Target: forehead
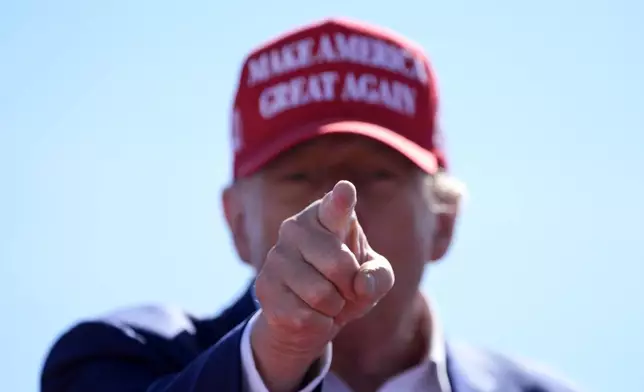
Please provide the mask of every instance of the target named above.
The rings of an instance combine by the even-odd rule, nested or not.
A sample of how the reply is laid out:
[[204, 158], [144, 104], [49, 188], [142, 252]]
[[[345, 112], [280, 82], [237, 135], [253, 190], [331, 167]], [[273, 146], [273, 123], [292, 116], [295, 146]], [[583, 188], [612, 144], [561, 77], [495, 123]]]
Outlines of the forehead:
[[394, 167], [415, 167], [415, 165], [399, 152], [382, 143], [360, 135], [336, 134], [320, 136], [292, 147], [275, 158], [264, 169], [268, 170], [297, 165], [308, 165], [325, 166], [337, 164], [360, 164], [365, 165], [376, 164]]

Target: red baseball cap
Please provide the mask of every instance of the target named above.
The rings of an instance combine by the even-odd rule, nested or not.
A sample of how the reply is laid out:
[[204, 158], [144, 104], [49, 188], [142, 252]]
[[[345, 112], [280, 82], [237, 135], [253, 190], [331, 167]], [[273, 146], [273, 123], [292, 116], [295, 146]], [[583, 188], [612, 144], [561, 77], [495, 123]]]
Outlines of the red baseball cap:
[[336, 133], [358, 134], [381, 142], [400, 152], [423, 170], [431, 174], [446, 167], [446, 162], [439, 140], [439, 130], [437, 126], [437, 89], [428, 58], [419, 46], [390, 31], [358, 22], [343, 19], [331, 18], [298, 28], [266, 43], [249, 54], [243, 65], [232, 111], [232, 127], [234, 151], [234, 177], [239, 178], [253, 174], [281, 153], [298, 144], [321, 135]]

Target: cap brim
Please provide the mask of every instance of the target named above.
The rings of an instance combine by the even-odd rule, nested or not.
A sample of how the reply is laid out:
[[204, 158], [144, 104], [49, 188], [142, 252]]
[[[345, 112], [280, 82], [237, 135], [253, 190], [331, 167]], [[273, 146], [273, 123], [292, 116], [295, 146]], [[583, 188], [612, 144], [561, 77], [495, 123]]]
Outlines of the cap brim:
[[237, 171], [238, 176], [245, 176], [253, 173], [287, 150], [299, 144], [323, 135], [336, 134], [350, 134], [364, 136], [382, 143], [397, 151], [414, 163], [422, 170], [430, 174], [436, 173], [438, 169], [437, 158], [433, 153], [395, 132], [386, 128], [374, 124], [358, 121], [338, 121], [332, 122], [309, 124], [285, 133], [280, 137], [273, 140], [254, 156], [241, 165]]

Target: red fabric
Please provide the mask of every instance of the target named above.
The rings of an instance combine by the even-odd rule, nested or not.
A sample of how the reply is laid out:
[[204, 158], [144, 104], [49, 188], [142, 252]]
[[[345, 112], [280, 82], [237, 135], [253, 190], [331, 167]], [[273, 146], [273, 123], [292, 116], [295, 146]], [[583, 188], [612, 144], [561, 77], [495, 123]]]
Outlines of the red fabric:
[[234, 102], [232, 124], [234, 147], [234, 176], [238, 178], [252, 174], [280, 153], [297, 144], [322, 134], [337, 133], [355, 133], [378, 140], [401, 152], [425, 171], [433, 174], [439, 167], [447, 168], [436, 118], [438, 100], [435, 80], [427, 57], [419, 46], [392, 32], [362, 23], [341, 19], [327, 19], [289, 32], [263, 45], [251, 53], [244, 62]]

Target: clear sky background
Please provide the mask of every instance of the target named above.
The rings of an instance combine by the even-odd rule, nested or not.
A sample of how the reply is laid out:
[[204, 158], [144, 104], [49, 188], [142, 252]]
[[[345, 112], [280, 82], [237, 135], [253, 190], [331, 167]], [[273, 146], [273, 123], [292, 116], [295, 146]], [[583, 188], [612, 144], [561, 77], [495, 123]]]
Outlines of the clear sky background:
[[0, 5], [0, 327], [0, 391], [36, 392], [39, 370], [46, 351], [58, 334], [77, 320], [128, 305], [153, 302], [173, 302], [198, 315], [211, 315], [232, 301], [244, 287], [251, 273], [237, 261], [220, 210], [220, 191], [231, 175], [228, 129], [230, 101], [242, 58], [254, 45], [290, 27], [325, 16], [350, 16], [396, 29], [425, 46], [435, 65], [442, 97], [442, 119], [454, 173], [468, 183], [471, 195], [461, 220], [455, 247], [443, 263], [428, 271], [422, 287], [436, 302], [449, 336], [543, 362], [593, 392], [644, 391], [644, 250], [644, 107], [644, 2], [635, 0], [453, 1], [249, 1], [60, 1], [1, 0]]

